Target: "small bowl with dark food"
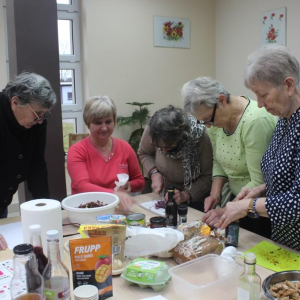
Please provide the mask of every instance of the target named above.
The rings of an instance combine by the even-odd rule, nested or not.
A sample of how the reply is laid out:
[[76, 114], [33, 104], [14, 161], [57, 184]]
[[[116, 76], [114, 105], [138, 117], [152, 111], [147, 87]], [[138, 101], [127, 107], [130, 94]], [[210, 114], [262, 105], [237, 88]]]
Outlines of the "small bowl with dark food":
[[278, 272], [273, 274], [267, 277], [264, 281], [262, 286], [265, 296], [269, 299], [275, 300], [280, 299], [284, 300], [293, 299], [293, 300], [300, 299], [300, 271], [294, 270], [290, 270], [292, 271], [288, 271]]
[[113, 214], [115, 209], [119, 202], [119, 197], [114, 194], [110, 193], [100, 192], [89, 192], [87, 193], [82, 193], [73, 195], [66, 198], [62, 200], [62, 206], [67, 212], [71, 223], [77, 223], [81, 224], [92, 223], [97, 223], [96, 217], [100, 215]]

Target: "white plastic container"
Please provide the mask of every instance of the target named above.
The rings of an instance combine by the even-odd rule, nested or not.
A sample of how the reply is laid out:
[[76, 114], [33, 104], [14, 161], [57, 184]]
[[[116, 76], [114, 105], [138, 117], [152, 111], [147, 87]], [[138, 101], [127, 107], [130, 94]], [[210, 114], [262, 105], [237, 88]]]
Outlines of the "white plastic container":
[[[114, 194], [110, 193], [100, 192], [89, 192], [87, 193], [82, 193], [73, 195], [63, 199], [62, 203], [62, 207], [67, 211], [70, 221], [73, 223], [85, 224], [86, 223], [97, 223], [96, 217], [100, 215], [113, 214], [115, 209], [119, 202], [119, 197]], [[98, 200], [102, 202], [107, 205], [101, 207], [91, 208], [78, 208], [79, 204], [84, 204], [90, 202], [95, 202]]]
[[214, 254], [209, 254], [204, 256], [171, 268], [170, 267], [169, 272], [172, 277], [172, 282], [175, 292], [186, 299], [232, 300], [237, 296], [237, 285], [239, 276], [243, 272], [243, 268], [237, 264], [229, 261], [225, 258]]

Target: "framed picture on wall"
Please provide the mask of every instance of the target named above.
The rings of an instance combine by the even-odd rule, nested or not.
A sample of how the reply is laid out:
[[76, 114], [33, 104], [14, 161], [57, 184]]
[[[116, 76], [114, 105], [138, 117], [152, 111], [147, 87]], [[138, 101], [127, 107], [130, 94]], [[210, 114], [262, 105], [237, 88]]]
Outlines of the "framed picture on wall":
[[190, 48], [190, 20], [186, 19], [154, 16], [154, 46], [161, 47], [169, 47], [186, 48]]
[[261, 45], [268, 44], [278, 44], [286, 46], [286, 18], [287, 20], [286, 11], [286, 7], [282, 8], [281, 8], [268, 11], [261, 13]]

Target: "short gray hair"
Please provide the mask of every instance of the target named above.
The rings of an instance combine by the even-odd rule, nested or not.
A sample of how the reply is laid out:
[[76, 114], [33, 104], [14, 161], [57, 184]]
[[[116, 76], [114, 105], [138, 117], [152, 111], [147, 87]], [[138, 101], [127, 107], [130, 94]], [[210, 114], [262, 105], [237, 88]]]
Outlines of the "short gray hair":
[[152, 139], [152, 142], [158, 145], [160, 141], [163, 141], [165, 144], [170, 146], [176, 142], [181, 141], [187, 140], [190, 131], [189, 128], [188, 117], [186, 113], [180, 108], [176, 108], [172, 105], [168, 105], [168, 106], [155, 112], [155, 113], [151, 118], [149, 123], [150, 131], [150, 135]]
[[16, 76], [14, 80], [13, 80], [8, 83], [3, 91], [5, 95], [9, 98], [9, 102], [15, 96], [19, 98], [21, 105], [25, 105], [27, 104], [34, 103], [44, 108], [50, 109], [56, 102], [56, 95], [51, 86], [48, 80], [42, 76], [34, 73], [24, 72]]
[[248, 60], [246, 69], [245, 74], [245, 78], [244, 82], [246, 87], [250, 88], [254, 81], [257, 81], [271, 84], [275, 87], [278, 88], [282, 85], [283, 81], [286, 77], [291, 77], [295, 80], [296, 91], [299, 91], [299, 63], [295, 56], [285, 47], [281, 45], [267, 45], [254, 52], [248, 56]]
[[108, 117], [112, 114], [113, 114], [113, 118], [116, 125], [116, 118], [117, 114], [116, 107], [114, 101], [107, 96], [105, 95], [101, 95], [99, 96], [94, 96], [87, 100], [85, 104], [83, 116], [85, 124], [88, 126], [92, 123], [94, 123], [100, 119]]
[[218, 101], [218, 97], [222, 94], [226, 96], [227, 103], [229, 100], [229, 94], [226, 90], [221, 84], [221, 83], [214, 79], [209, 77], [199, 77], [195, 79], [188, 82], [184, 84], [181, 90], [181, 93], [184, 105], [184, 110], [187, 112], [192, 114], [195, 113], [195, 109], [201, 105], [204, 105], [209, 108], [214, 106]]

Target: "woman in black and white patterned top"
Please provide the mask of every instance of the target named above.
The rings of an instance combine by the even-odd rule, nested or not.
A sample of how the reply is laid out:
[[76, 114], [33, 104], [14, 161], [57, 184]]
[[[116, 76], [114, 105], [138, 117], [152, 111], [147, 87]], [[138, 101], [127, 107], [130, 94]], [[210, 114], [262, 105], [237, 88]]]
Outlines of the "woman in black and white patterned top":
[[251, 217], [266, 217], [270, 218], [272, 229], [272, 239], [293, 249], [300, 250], [300, 128], [300, 95], [299, 84], [300, 72], [299, 63], [294, 55], [292, 55], [286, 47], [278, 45], [266, 46], [255, 52], [248, 57], [248, 65], [244, 84], [256, 94], [259, 107], [264, 107], [270, 114], [280, 117], [270, 144], [261, 161], [261, 168], [264, 176], [265, 184], [255, 188], [242, 189], [237, 197], [238, 201], [228, 203], [224, 212], [213, 220], [214, 226], [224, 228], [230, 223], [247, 215]]

